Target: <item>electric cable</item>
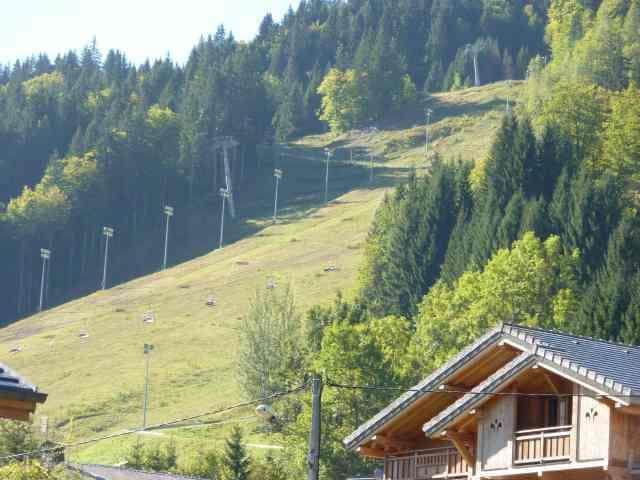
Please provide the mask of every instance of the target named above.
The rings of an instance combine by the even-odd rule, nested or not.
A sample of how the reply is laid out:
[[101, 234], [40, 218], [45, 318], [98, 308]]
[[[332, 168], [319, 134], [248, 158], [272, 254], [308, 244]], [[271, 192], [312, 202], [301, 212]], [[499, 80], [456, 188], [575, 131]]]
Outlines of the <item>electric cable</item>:
[[239, 409], [244, 407], [251, 406], [290, 395], [303, 390], [307, 388], [307, 383], [303, 383], [297, 387], [284, 391], [271, 394], [261, 398], [238, 403], [226, 407], [182, 418], [151, 425], [145, 428], [140, 428], [127, 430], [102, 436], [75, 442], [61, 443], [53, 447], [42, 448], [34, 450], [9, 455], [1, 456], [0, 461], [11, 460], [11, 459], [34, 456], [54, 451], [58, 451], [62, 448], [70, 448], [122, 437], [137, 433], [161, 429], [185, 422], [208, 416], [216, 415]]

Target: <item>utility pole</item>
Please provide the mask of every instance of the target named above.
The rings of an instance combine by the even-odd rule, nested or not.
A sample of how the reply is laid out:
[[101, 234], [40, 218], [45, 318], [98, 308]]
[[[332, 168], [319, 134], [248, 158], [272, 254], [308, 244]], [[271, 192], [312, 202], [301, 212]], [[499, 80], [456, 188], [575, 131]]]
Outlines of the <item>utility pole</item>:
[[142, 429], [145, 430], [147, 425], [148, 394], [149, 386], [149, 366], [150, 354], [154, 349], [154, 345], [145, 343], [143, 352], [145, 356], [145, 381], [144, 392], [143, 415], [143, 424]]
[[224, 226], [225, 208], [226, 200], [230, 198], [230, 191], [224, 188], [220, 188], [219, 192], [222, 198], [221, 221], [220, 233], [219, 244], [219, 248], [223, 247], [224, 230]]
[[279, 180], [282, 179], [283, 175], [283, 171], [280, 169], [275, 169], [274, 171], [275, 183], [275, 188], [274, 209], [274, 213], [273, 218], [274, 224], [277, 220], [278, 197], [279, 185]]
[[508, 80], [507, 84], [508, 86], [507, 96], [506, 103], [506, 113], [508, 117], [511, 113], [510, 104], [510, 98], [512, 86], [512, 80]]
[[320, 460], [321, 430], [321, 411], [322, 381], [321, 376], [315, 376], [312, 380], [312, 422], [309, 442], [308, 465], [308, 480], [318, 480], [319, 476]]
[[38, 312], [40, 312], [43, 310], [44, 294], [45, 273], [48, 260], [50, 259], [51, 251], [47, 249], [41, 248], [40, 251], [40, 255], [43, 260], [41, 280], [41, 284], [39, 301], [39, 305]]
[[109, 239], [113, 237], [114, 233], [114, 229], [112, 227], [104, 226], [103, 229], [103, 234], [105, 237], [106, 242], [105, 243], [105, 251], [103, 271], [102, 282], [101, 286], [102, 290], [106, 290], [106, 283], [107, 271], [108, 257]]
[[433, 110], [429, 108], [428, 107], [425, 111], [426, 116], [425, 137], [425, 160], [428, 160], [429, 150], [429, 132], [431, 116], [433, 112]]
[[170, 218], [174, 215], [174, 211], [173, 207], [169, 206], [164, 206], [164, 213], [166, 217], [166, 223], [165, 238], [164, 247], [163, 266], [162, 270], [165, 270], [167, 266], [168, 242], [169, 234], [169, 228]]
[[329, 149], [330, 148], [325, 148], [326, 158], [326, 165], [325, 182], [324, 203], [327, 204], [328, 202], [328, 191], [329, 171], [329, 165], [330, 159], [333, 155], [333, 150]]

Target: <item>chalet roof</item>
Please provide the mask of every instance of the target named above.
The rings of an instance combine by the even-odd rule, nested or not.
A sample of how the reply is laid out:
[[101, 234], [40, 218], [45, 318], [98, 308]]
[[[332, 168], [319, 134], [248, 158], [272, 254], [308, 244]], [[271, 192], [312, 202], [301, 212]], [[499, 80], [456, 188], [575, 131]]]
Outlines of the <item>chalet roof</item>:
[[451, 360], [436, 370], [426, 378], [392, 402], [342, 441], [346, 448], [355, 448], [359, 443], [373, 435], [382, 425], [425, 396], [440, 385], [450, 375], [473, 358], [481, 353], [484, 348], [497, 342], [501, 335], [501, 328], [494, 328], [475, 342], [461, 351]]
[[96, 480], [200, 480], [193, 477], [189, 477], [165, 473], [151, 472], [146, 472], [118, 467], [79, 464], [68, 466], [73, 470], [79, 473], [86, 478]]
[[498, 370], [470, 392], [465, 394], [430, 420], [424, 424], [423, 429], [425, 435], [429, 436], [440, 431], [461, 414], [486, 401], [488, 397], [477, 392], [495, 391], [519, 373], [525, 370], [535, 362], [535, 356], [529, 352], [524, 352]]
[[38, 389], [22, 376], [13, 371], [8, 367], [0, 363], [0, 398], [13, 399], [11, 400], [34, 401], [40, 403], [44, 402], [47, 398], [47, 394], [38, 391]]
[[505, 337], [512, 339], [538, 356], [566, 372], [570, 372], [595, 387], [605, 390], [614, 395], [623, 396], [635, 396], [640, 394], [640, 347], [628, 345], [560, 332], [509, 324], [504, 324], [502, 330]]
[[385, 424], [397, 416], [409, 406], [428, 395], [459, 369], [490, 346], [500, 341], [505, 341], [532, 355], [536, 362], [541, 363], [594, 389], [619, 398], [640, 396], [640, 347], [627, 345], [554, 331], [505, 323], [491, 330], [465, 349], [410, 390], [399, 397], [343, 440], [345, 447], [354, 448], [373, 435]]

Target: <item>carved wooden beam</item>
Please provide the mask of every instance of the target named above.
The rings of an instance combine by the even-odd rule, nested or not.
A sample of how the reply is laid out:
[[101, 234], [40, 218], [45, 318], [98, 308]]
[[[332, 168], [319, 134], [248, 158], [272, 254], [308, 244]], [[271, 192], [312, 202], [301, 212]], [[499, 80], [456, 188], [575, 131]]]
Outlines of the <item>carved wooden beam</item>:
[[480, 408], [476, 409], [473, 409], [468, 412], [467, 417], [463, 420], [458, 429], [458, 431], [462, 433], [467, 431], [468, 428], [475, 422], [483, 418], [483, 410]]
[[470, 389], [467, 387], [462, 385], [450, 384], [441, 384], [438, 388], [439, 391], [449, 391], [452, 393], [467, 393]]
[[556, 383], [550, 376], [546, 371], [542, 370], [542, 374], [545, 380], [555, 395], [560, 395], [561, 392], [560, 389]]
[[475, 456], [467, 447], [464, 442], [466, 441], [473, 444], [473, 439], [471, 435], [467, 434], [462, 434], [458, 432], [448, 431], [446, 433], [447, 438], [451, 441], [457, 450], [464, 459], [468, 465], [472, 466], [475, 465]]
[[414, 445], [410, 442], [404, 441], [385, 434], [378, 434], [371, 438], [372, 442], [377, 445], [381, 445], [385, 451], [399, 451], [411, 449]]
[[362, 446], [357, 448], [357, 453], [363, 456], [373, 458], [383, 458], [385, 457], [385, 453], [383, 449], [374, 448]]

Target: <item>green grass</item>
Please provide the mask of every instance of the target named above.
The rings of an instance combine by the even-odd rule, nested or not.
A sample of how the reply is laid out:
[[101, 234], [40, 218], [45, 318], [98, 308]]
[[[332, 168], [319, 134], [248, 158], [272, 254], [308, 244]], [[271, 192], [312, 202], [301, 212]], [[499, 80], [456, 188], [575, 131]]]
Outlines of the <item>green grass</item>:
[[[382, 125], [377, 135], [356, 134], [311, 136], [277, 149], [273, 162], [264, 164], [264, 177], [250, 203], [240, 204], [241, 219], [225, 227], [234, 243], [177, 266], [80, 299], [13, 324], [0, 330], [0, 351], [6, 352], [18, 343], [24, 351], [5, 360], [49, 394], [48, 402], [38, 408], [38, 415], [47, 415], [63, 439], [80, 440], [141, 425], [144, 370], [143, 343], [153, 343], [156, 349], [151, 358], [151, 382], [149, 420], [151, 424], [196, 414], [240, 401], [243, 397], [237, 382], [236, 357], [239, 341], [239, 322], [255, 289], [271, 278], [292, 284], [300, 310], [330, 300], [341, 290], [349, 298], [354, 292], [363, 245], [376, 208], [386, 192], [410, 171], [424, 167], [424, 124], [421, 111], [408, 111]], [[432, 150], [447, 158], [483, 158], [503, 115], [507, 87], [502, 83], [433, 97], [431, 105], [435, 112], [432, 124]], [[73, 452], [78, 461], [113, 463], [120, 461], [133, 438], [100, 442]], [[218, 441], [227, 427], [214, 426], [161, 433], [187, 446]], [[270, 174], [274, 165], [285, 169], [282, 194], [282, 220], [274, 225], [270, 220], [272, 180]], [[338, 163], [331, 167], [331, 204], [322, 205], [323, 147], [336, 147]], [[376, 154], [374, 183], [369, 185], [368, 159], [362, 159], [358, 151], [371, 150]], [[277, 443], [276, 439], [254, 432], [249, 439], [254, 443]], [[142, 323], [143, 311], [154, 309], [157, 318], [153, 326]], [[218, 301], [217, 307], [205, 306], [210, 291]], [[323, 270], [331, 262], [339, 271], [327, 273]], [[356, 151], [354, 163], [347, 162], [352, 148]], [[85, 340], [79, 337], [81, 331], [90, 334]], [[246, 410], [233, 415], [251, 415]]]

